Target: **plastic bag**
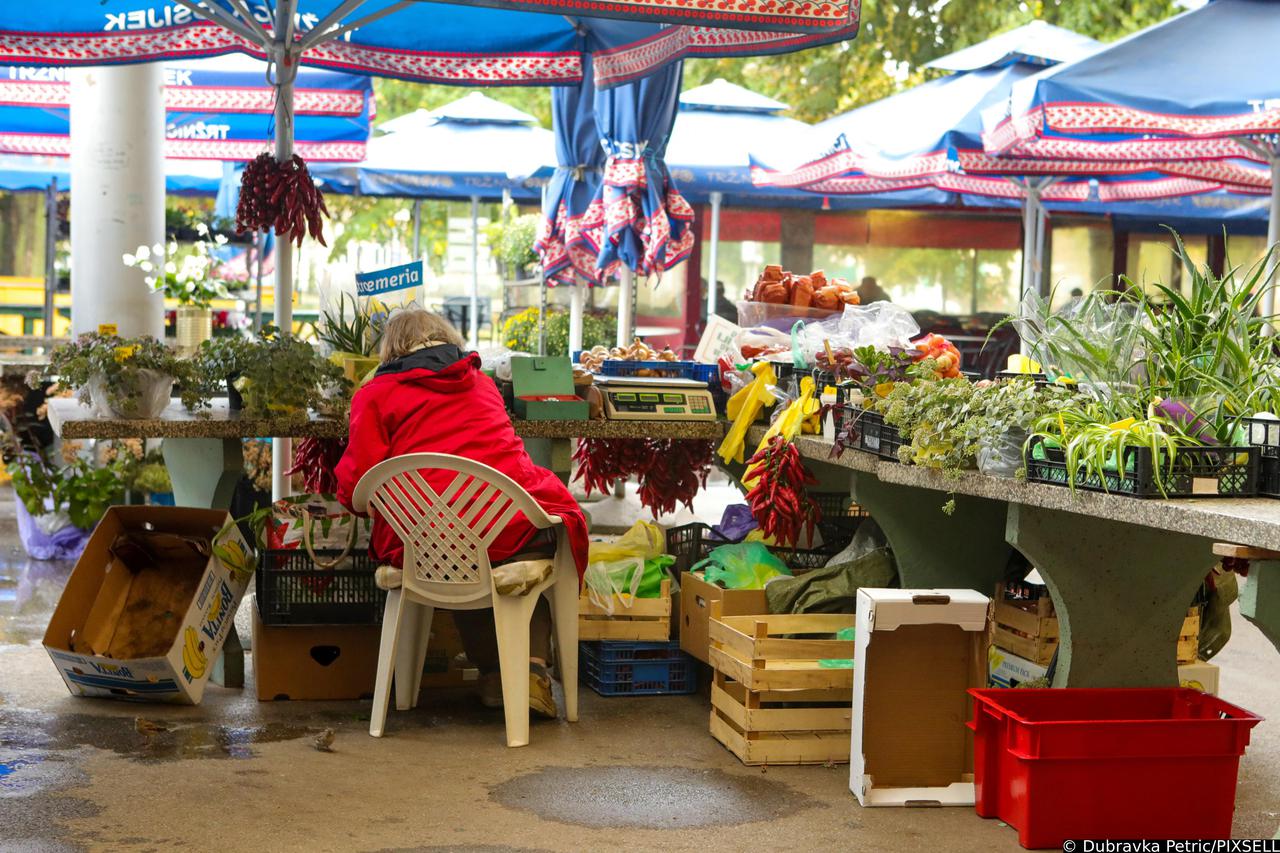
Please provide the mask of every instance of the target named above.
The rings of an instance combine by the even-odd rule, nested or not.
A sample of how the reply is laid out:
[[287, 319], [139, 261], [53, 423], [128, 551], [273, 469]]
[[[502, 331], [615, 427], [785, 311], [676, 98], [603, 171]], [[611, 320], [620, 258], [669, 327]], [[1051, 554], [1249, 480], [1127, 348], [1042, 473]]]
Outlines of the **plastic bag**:
[[878, 302], [863, 306], [847, 306], [842, 313], [817, 323], [811, 323], [806, 326], [800, 343], [805, 359], [810, 363], [814, 363], [818, 352], [825, 350], [827, 343], [834, 347], [856, 348], [870, 346], [883, 350], [911, 348], [910, 340], [920, 334], [920, 329], [913, 317], [905, 308], [888, 302]]
[[712, 533], [722, 540], [729, 542], [738, 542], [758, 527], [758, 523], [752, 515], [749, 506], [745, 504], [735, 504], [726, 507], [718, 524], [712, 528]]
[[661, 528], [655, 524], [641, 520], [636, 522], [629, 530], [613, 542], [592, 542], [589, 548], [589, 563], [613, 561], [637, 557], [643, 559], [660, 556], [665, 553], [665, 536]]
[[637, 521], [627, 532], [613, 542], [595, 542], [590, 545], [588, 563], [584, 578], [590, 600], [612, 616], [615, 600], [629, 608], [632, 598], [656, 598], [660, 593], [661, 581], [668, 575], [666, 568], [674, 562], [674, 557], [665, 554], [665, 534], [657, 525], [644, 521]]
[[983, 474], [1000, 477], [1013, 478], [1023, 466], [1023, 448], [1027, 438], [1027, 431], [1014, 429], [990, 438], [984, 438], [979, 441], [976, 457], [978, 470]]
[[777, 385], [777, 378], [772, 365], [767, 362], [757, 362], [752, 368], [755, 379], [731, 397], [726, 408], [726, 416], [733, 423], [716, 452], [724, 462], [744, 462], [745, 437], [749, 428], [755, 421], [763, 407], [775, 405], [776, 398], [772, 389]]
[[778, 577], [790, 577], [791, 573], [787, 566], [759, 542], [749, 542], [722, 546], [713, 550], [708, 557], [694, 566], [691, 571], [703, 571], [706, 583], [729, 589], [760, 589], [771, 580]]
[[861, 557], [874, 551], [888, 547], [888, 542], [877, 522], [871, 518], [867, 518], [860, 523], [848, 546], [828, 560], [824, 566], [836, 566], [854, 561]]
[[779, 354], [791, 352], [792, 343], [788, 325], [787, 331], [770, 327], [755, 327], [742, 330], [737, 336], [735, 342], [743, 359], [755, 358], [766, 352], [775, 352]]
[[14, 501], [19, 538], [28, 555], [35, 560], [75, 560], [81, 555], [92, 531], [74, 527], [65, 513], [52, 511], [33, 517], [20, 498]]
[[1032, 358], [1040, 363], [1050, 377], [1069, 376], [1081, 382], [1095, 383], [1102, 387], [1135, 381], [1145, 356], [1143, 327], [1137, 304], [1131, 301], [1116, 301], [1104, 292], [1095, 292], [1073, 301], [1055, 313], [1049, 301], [1032, 290], [1023, 296], [1018, 316], [1012, 322], [1027, 347]]

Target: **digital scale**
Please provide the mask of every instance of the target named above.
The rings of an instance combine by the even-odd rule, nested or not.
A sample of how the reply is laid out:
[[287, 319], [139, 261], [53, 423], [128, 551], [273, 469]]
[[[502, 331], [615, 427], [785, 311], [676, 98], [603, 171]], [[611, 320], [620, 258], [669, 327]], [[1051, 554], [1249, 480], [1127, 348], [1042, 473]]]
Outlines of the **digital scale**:
[[713, 399], [706, 383], [690, 379], [655, 377], [624, 377], [596, 376], [595, 383], [604, 397], [606, 418], [620, 420], [673, 420], [677, 421], [714, 420], [716, 415]]

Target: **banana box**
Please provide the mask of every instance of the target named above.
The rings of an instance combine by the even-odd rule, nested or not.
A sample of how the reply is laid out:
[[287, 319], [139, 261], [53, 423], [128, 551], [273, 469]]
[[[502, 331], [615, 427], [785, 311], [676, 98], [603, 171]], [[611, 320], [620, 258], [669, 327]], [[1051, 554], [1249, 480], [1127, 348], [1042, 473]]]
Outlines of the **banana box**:
[[199, 703], [213, 666], [233, 624], [235, 612], [251, 580], [257, 562], [228, 513], [220, 510], [150, 506], [111, 507], [94, 531], [75, 566], [50, 621], [43, 643], [73, 695], [190, 704]]

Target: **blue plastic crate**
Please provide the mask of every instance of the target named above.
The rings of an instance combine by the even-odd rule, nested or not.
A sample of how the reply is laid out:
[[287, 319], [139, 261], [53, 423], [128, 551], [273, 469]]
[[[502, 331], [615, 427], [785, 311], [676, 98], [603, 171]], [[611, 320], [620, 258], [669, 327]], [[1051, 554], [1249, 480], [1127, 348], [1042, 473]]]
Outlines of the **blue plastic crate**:
[[580, 672], [583, 681], [599, 694], [605, 696], [690, 694], [697, 690], [697, 668], [693, 659], [680, 651], [678, 643], [641, 643], [601, 641], [580, 643]]
[[[600, 369], [600, 375], [619, 377], [633, 376], [641, 370], [659, 371], [661, 376], [668, 378], [679, 378], [699, 381], [712, 386], [719, 386], [719, 366], [715, 364], [706, 364], [690, 361], [637, 361], [605, 360]], [[579, 364], [580, 351], [573, 354], [573, 363]]]

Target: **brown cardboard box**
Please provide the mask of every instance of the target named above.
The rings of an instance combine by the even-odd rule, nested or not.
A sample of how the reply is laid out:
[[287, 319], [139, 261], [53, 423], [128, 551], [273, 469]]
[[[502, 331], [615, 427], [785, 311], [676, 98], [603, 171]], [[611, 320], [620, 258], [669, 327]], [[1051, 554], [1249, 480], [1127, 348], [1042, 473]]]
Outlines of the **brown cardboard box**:
[[[255, 610], [252, 649], [257, 697], [261, 701], [284, 700], [352, 700], [372, 697], [381, 637], [381, 625], [265, 626]], [[423, 690], [459, 686], [475, 679], [475, 671], [458, 665], [461, 643], [449, 611], [436, 610], [432, 622], [432, 634], [424, 667]]]
[[722, 615], [730, 616], [767, 614], [768, 610], [764, 590], [726, 590], [705, 581], [698, 575], [686, 571], [681, 577], [679, 638], [681, 650], [705, 663], [709, 663], [709, 628], [711, 601], [722, 601]]
[[252, 575], [251, 554], [226, 511], [152, 506], [111, 507], [94, 531], [73, 570], [44, 635], [44, 644], [72, 694], [108, 698], [142, 699], [197, 704], [234, 619], [234, 613]]
[[850, 786], [862, 806], [974, 805], [972, 737], [966, 726], [971, 702], [966, 689], [983, 686], [987, 681], [985, 643], [989, 598], [971, 590], [910, 590], [865, 588], [858, 590], [855, 646]]

